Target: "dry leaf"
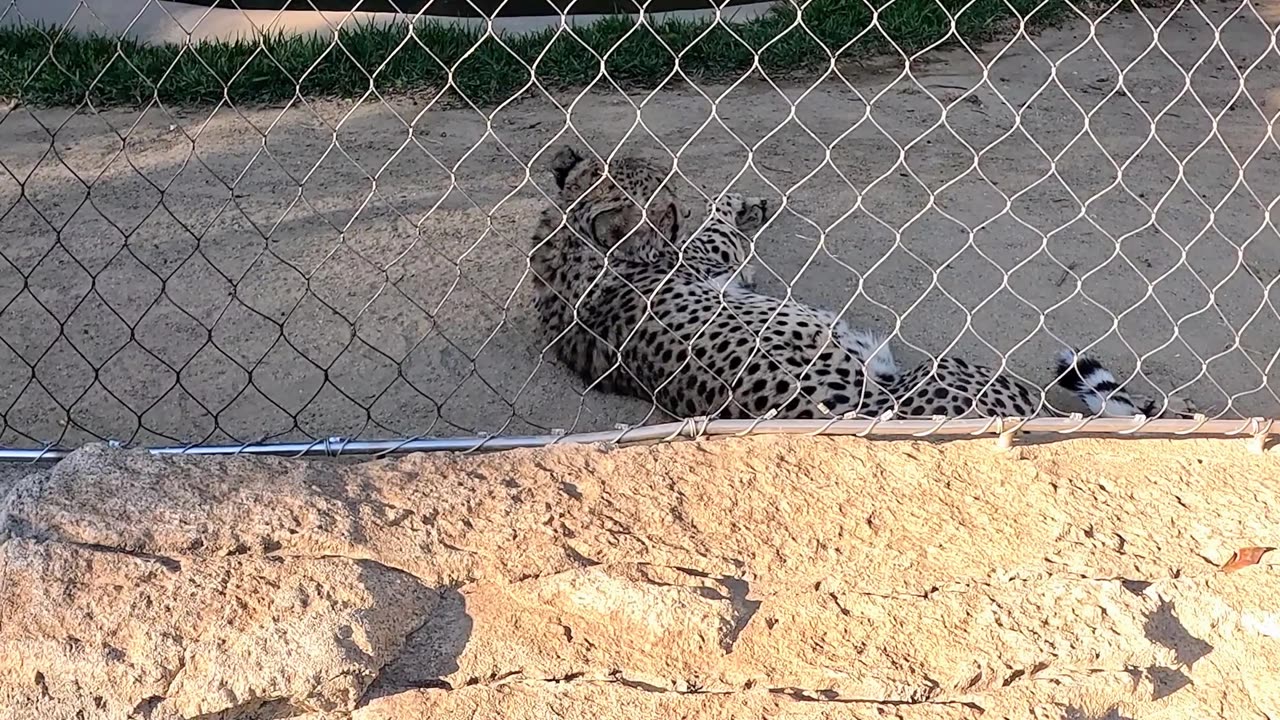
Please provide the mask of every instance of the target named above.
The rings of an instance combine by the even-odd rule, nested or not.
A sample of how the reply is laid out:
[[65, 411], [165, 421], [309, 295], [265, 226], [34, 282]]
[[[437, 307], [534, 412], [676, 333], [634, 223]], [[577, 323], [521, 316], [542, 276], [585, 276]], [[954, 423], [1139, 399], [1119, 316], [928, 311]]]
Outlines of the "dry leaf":
[[1273, 549], [1269, 547], [1245, 547], [1237, 550], [1226, 564], [1221, 567], [1221, 571], [1225, 573], [1231, 573], [1248, 566], [1255, 565], [1259, 562], [1264, 554]]

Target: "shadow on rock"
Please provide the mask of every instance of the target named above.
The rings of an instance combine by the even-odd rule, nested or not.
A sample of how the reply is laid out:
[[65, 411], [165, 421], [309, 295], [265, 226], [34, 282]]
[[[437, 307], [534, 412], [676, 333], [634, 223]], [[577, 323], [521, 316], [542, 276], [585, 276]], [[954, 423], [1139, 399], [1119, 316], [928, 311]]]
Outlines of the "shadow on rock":
[[1157, 607], [1148, 617], [1144, 625], [1144, 634], [1150, 640], [1173, 651], [1177, 664], [1189, 667], [1214, 650], [1214, 646], [1190, 633], [1180, 619], [1175, 615], [1172, 603], [1162, 599]]
[[466, 610], [465, 597], [456, 588], [445, 588], [439, 591], [439, 601], [424, 623], [408, 637], [399, 656], [385, 667], [362, 699], [362, 705], [378, 698], [412, 689], [454, 689], [446, 679], [459, 669], [458, 661], [471, 635], [473, 622]]

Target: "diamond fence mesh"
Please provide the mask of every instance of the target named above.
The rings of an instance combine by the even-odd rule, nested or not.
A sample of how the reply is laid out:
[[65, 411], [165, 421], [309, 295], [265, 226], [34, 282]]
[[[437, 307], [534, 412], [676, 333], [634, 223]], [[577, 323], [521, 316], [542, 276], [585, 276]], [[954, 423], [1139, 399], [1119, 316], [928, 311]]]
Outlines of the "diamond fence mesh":
[[[472, 32], [473, 45], [444, 51], [423, 33], [402, 30], [385, 54], [428, 53], [445, 81], [413, 93], [380, 86], [379, 67], [367, 67], [364, 89], [334, 100], [315, 79], [333, 57], [355, 58], [346, 30], [322, 33], [320, 58], [283, 58], [261, 41], [242, 64], [216, 45], [187, 44], [159, 74], [142, 68], [129, 40], [108, 38], [106, 62], [88, 66], [65, 28], [45, 27], [5, 42], [43, 42], [35, 60], [8, 69], [11, 97], [0, 120], [0, 445], [10, 454], [109, 439], [133, 445], [201, 447], [289, 442], [318, 448], [332, 437], [370, 441], [436, 438], [440, 447], [475, 445], [479, 436], [522, 445], [565, 433], [604, 433], [671, 421], [653, 402], [601, 390], [564, 367], [533, 307], [529, 259], [538, 213], [559, 197], [548, 163], [561, 143], [607, 158], [641, 155], [669, 168], [674, 189], [694, 215], [727, 188], [767, 197], [778, 210], [754, 241], [757, 292], [837, 312], [852, 325], [888, 333], [901, 365], [950, 356], [1002, 368], [1042, 388], [1053, 384], [1053, 355], [1064, 346], [1087, 349], [1175, 421], [1161, 429], [1253, 432], [1280, 408], [1273, 384], [1280, 326], [1274, 299], [1280, 244], [1271, 214], [1280, 186], [1280, 148], [1273, 133], [1280, 54], [1266, 8], [1246, 2], [1184, 2], [1148, 8], [1060, 6], [1056, 22], [1033, 30], [1029, 17], [1049, 4], [1005, 7], [992, 42], [977, 43], [960, 32], [977, 3], [942, 3], [938, 39], [910, 48], [897, 44], [883, 5], [853, 37], [880, 37], [877, 55], [847, 58], [852, 42], [824, 49], [826, 60], [788, 73], [753, 60], [743, 72], [692, 73], [692, 49], [669, 49], [668, 69], [649, 83], [612, 78], [623, 42], [597, 52], [581, 83], [540, 77], [554, 50], [535, 51], [510, 97], [483, 99], [472, 59], [512, 40], [490, 27]], [[288, 66], [293, 85], [258, 102], [239, 98], [254, 62]], [[179, 103], [192, 61], [219, 71], [213, 102]], [[721, 428], [867, 431], [875, 426], [832, 420], [805, 423], [742, 422]], [[111, 105], [112, 84], [131, 74], [148, 77], [137, 104]], [[915, 433], [989, 427], [930, 419], [880, 426]], [[804, 4], [782, 31], [812, 36]], [[79, 98], [70, 104], [28, 102], [51, 88]], [[623, 35], [654, 33], [651, 17], [636, 15]], [[559, 42], [585, 31], [567, 22], [544, 35]], [[24, 24], [24, 3], [10, 2], [4, 21]], [[71, 20], [95, 18], [95, 3], [79, 3]], [[177, 6], [147, 2], [133, 20]], [[708, 22], [735, 33], [726, 13]], [[1073, 417], [1044, 428], [1081, 428]], [[1129, 421], [1096, 427], [1124, 432]]]

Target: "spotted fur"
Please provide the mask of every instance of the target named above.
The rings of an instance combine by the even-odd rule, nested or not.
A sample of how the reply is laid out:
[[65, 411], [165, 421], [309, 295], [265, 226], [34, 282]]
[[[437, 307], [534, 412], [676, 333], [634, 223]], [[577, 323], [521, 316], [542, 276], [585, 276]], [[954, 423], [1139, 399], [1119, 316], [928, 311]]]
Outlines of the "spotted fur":
[[[1040, 390], [1009, 375], [953, 357], [926, 362], [906, 372], [899, 370], [885, 336], [851, 327], [834, 313], [752, 290], [752, 238], [769, 219], [768, 200], [726, 193], [708, 203], [705, 222], [690, 233], [680, 231], [681, 208], [659, 168], [637, 157], [621, 157], [605, 165], [566, 146], [556, 153], [551, 166], [565, 211], [550, 207], [540, 218], [530, 259], [537, 293], [536, 306], [558, 358], [593, 386], [648, 399], [672, 416], [760, 417], [807, 418], [842, 416], [879, 417], [892, 410], [895, 417], [1031, 417], [1048, 411]], [[1114, 377], [1096, 361], [1068, 352], [1059, 359], [1059, 384], [1085, 401], [1095, 413], [1111, 416], [1153, 415], [1152, 403], [1140, 404], [1117, 386]]]

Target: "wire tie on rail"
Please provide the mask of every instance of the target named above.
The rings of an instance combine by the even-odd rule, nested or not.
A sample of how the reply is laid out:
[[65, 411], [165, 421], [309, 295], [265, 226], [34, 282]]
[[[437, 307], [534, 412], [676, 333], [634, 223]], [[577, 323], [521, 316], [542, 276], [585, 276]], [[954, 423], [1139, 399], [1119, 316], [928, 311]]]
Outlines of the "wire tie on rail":
[[1255, 430], [1248, 442], [1248, 447], [1252, 452], [1259, 453], [1265, 453], [1267, 449], [1267, 445], [1271, 430], [1274, 420], [1269, 420], [1265, 421], [1265, 425], [1259, 428], [1262, 422], [1259, 418], [1254, 418], [1253, 422]]
[[[1019, 434], [1020, 422], [1020, 418], [1010, 418], [998, 417], [995, 424], [997, 429], [996, 447], [1001, 450], [1010, 450], [1013, 446], [1015, 436]], [[1005, 427], [1006, 422], [1010, 422], [1014, 426], [1006, 430]]]

